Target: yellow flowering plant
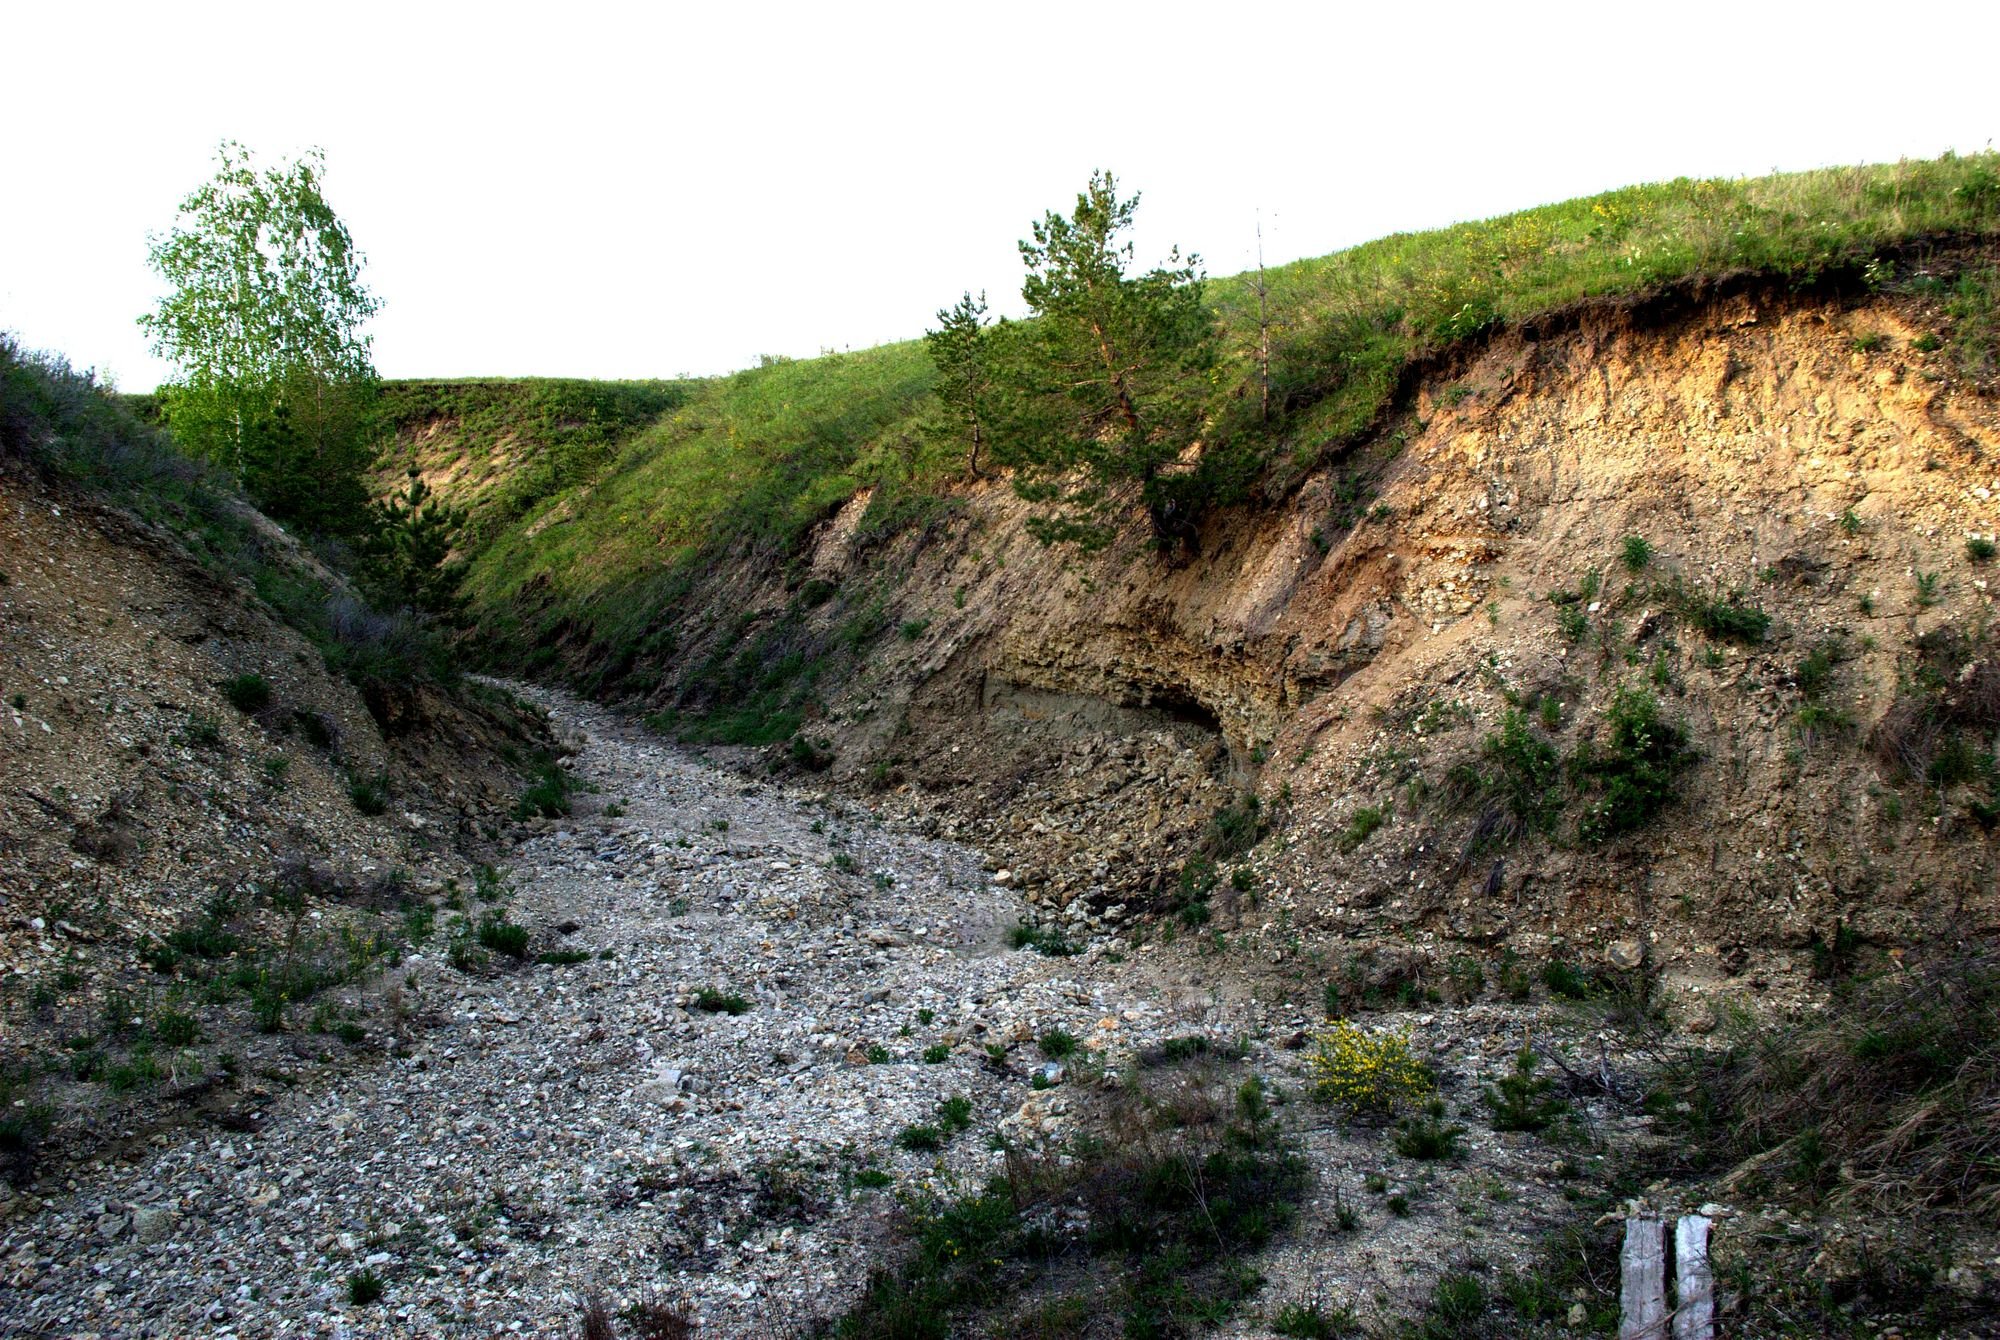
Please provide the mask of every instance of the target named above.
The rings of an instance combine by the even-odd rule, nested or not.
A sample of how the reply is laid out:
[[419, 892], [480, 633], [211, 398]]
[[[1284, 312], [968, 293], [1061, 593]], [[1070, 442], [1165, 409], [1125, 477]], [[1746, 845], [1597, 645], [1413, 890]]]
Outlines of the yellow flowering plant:
[[1407, 1033], [1370, 1034], [1348, 1019], [1341, 1019], [1319, 1034], [1309, 1063], [1313, 1077], [1312, 1095], [1316, 1100], [1338, 1104], [1354, 1114], [1393, 1115], [1397, 1110], [1418, 1105], [1433, 1094], [1437, 1085], [1431, 1071], [1411, 1051]]

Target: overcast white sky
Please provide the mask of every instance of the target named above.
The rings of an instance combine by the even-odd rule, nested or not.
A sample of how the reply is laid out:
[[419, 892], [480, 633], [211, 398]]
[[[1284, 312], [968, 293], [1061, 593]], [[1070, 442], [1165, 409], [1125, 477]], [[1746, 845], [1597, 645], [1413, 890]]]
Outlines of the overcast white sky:
[[1220, 275], [1251, 265], [1259, 210], [1272, 262], [1635, 182], [1976, 151], [2000, 137], [2000, 4], [1470, 4], [850, 4], [238, 5], [153, 2], [141, 5], [22, 4], [5, 14], [7, 133], [0, 140], [0, 326], [142, 390], [164, 375], [133, 322], [158, 294], [145, 262], [146, 233], [170, 227], [177, 201], [213, 171], [216, 142], [235, 137], [269, 159], [324, 146], [328, 197], [367, 255], [366, 278], [385, 306], [371, 327], [385, 376], [535, 374], [635, 377], [727, 371], [767, 353], [801, 355], [913, 336], [964, 288], [988, 288], [999, 310], [1019, 309], [1017, 240], [1045, 208], [1067, 207], [1097, 165], [1144, 193], [1138, 239], [1143, 263], [1176, 241]]

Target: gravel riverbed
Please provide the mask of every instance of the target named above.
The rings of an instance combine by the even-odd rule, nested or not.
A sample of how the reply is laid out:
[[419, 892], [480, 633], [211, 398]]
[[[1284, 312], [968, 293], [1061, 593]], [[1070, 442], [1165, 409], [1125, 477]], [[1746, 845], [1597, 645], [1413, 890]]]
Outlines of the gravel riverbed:
[[[520, 839], [509, 863], [510, 917], [533, 934], [527, 963], [500, 958], [468, 973], [447, 965], [444, 933], [376, 984], [378, 1012], [397, 1015], [404, 1044], [344, 1073], [300, 1076], [249, 1132], [190, 1126], [77, 1170], [17, 1208], [0, 1239], [0, 1332], [90, 1337], [560, 1334], [587, 1293], [619, 1304], [650, 1296], [684, 1304], [711, 1334], [730, 1335], [779, 1317], [834, 1310], [856, 1293], [885, 1248], [883, 1224], [898, 1189], [983, 1177], [996, 1161], [987, 1133], [1033, 1141], [1064, 1127], [1064, 1089], [1030, 1087], [1043, 1059], [1032, 1039], [1058, 1027], [1114, 1055], [1218, 1018], [1214, 1001], [1174, 1004], [1105, 963], [1106, 945], [1066, 959], [1006, 947], [1023, 905], [968, 848], [894, 832], [851, 803], [749, 781], [690, 758], [618, 716], [558, 695], [529, 690], [577, 745], [578, 814]], [[902, 1149], [895, 1137], [955, 1094], [971, 1100], [972, 1123], [937, 1151]], [[384, 1285], [379, 1301], [357, 1306], [349, 1282], [365, 1271]], [[537, 964], [532, 956], [565, 951], [577, 962]]]

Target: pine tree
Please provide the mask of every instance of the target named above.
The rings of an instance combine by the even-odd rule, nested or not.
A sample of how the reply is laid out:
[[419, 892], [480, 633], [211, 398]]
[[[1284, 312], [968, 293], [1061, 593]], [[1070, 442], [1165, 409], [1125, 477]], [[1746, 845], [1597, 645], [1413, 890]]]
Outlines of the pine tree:
[[1050, 504], [1051, 512], [1029, 523], [1041, 538], [1096, 547], [1108, 542], [1118, 513], [1135, 502], [1146, 511], [1156, 543], [1167, 549], [1195, 546], [1195, 521], [1204, 501], [1197, 453], [1219, 357], [1218, 324], [1204, 301], [1198, 258], [1171, 252], [1166, 265], [1132, 275], [1133, 246], [1124, 239], [1140, 198], [1119, 199], [1112, 173], [1095, 172], [1069, 216], [1049, 211], [1018, 246], [1028, 271], [1022, 292], [1037, 320], [994, 328], [986, 337], [1004, 378], [1005, 431], [994, 433], [994, 458], [1016, 470], [1016, 487], [1027, 497]]
[[417, 470], [411, 469], [405, 492], [377, 505], [369, 577], [374, 596], [385, 605], [402, 606], [447, 622], [457, 622], [465, 603], [460, 591], [466, 572], [465, 562], [450, 558], [465, 520], [464, 510], [443, 505]]
[[939, 374], [937, 392], [945, 414], [943, 431], [962, 439], [966, 446], [968, 471], [975, 479], [981, 475], [980, 457], [994, 412], [995, 388], [991, 366], [984, 292], [976, 300], [968, 290], [956, 307], [937, 311], [939, 328], [925, 331], [926, 348]]

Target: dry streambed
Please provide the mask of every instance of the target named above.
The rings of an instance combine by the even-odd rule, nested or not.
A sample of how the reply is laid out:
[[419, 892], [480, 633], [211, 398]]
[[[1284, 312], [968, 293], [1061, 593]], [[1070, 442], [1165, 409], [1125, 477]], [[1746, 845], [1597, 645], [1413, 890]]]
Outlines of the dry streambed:
[[[844, 802], [747, 781], [677, 753], [623, 719], [566, 698], [531, 691], [576, 744], [577, 815], [523, 836], [512, 856], [507, 916], [530, 931], [528, 959], [454, 968], [444, 933], [378, 983], [375, 1018], [396, 1018], [405, 1043], [370, 1066], [298, 1080], [249, 1132], [188, 1127], [20, 1199], [0, 1236], [0, 1333], [77, 1336], [562, 1334], [584, 1295], [672, 1300], [719, 1337], [842, 1309], [889, 1254], [899, 1197], [978, 1186], [999, 1164], [993, 1132], [1020, 1146], [1061, 1138], [1080, 1115], [1081, 1092], [1052, 1072], [1038, 1040], [1057, 1029], [1081, 1040], [1077, 1063], [1119, 1065], [1177, 1035], [1249, 1040], [1248, 1066], [1299, 1093], [1310, 1012], [1207, 984], [1191, 954], [1104, 940], [1067, 959], [1007, 948], [1020, 897], [990, 880], [975, 850], [909, 835]], [[1288, 1121], [1316, 1173], [1315, 1189], [1295, 1230], [1260, 1262], [1268, 1296], [1230, 1324], [1247, 1335], [1284, 1299], [1316, 1291], [1378, 1307], [1422, 1292], [1445, 1262], [1470, 1250], [1503, 1267], [1558, 1206], [1554, 1150], [1476, 1129], [1462, 1164], [1396, 1168], [1380, 1134], [1343, 1132], [1322, 1108], [1294, 1107]], [[1478, 1007], [1404, 1020], [1461, 1104], [1518, 1042], [1522, 1009]], [[1335, 1207], [1362, 1208], [1360, 1229], [1341, 1226]], [[356, 1301], [356, 1277], [380, 1284], [380, 1298]], [[1409, 1201], [1408, 1215], [1387, 1214], [1382, 1196]], [[939, 1120], [942, 1102], [963, 1099], [955, 1120]]]
[[[0, 1331], [73, 1335], [546, 1333], [558, 1329], [583, 1291], [627, 1298], [652, 1289], [685, 1301], [719, 1334], [754, 1316], [836, 1307], [880, 1256], [884, 1173], [898, 1184], [984, 1174], [992, 1129], [1062, 1125], [1062, 1086], [1028, 1096], [1038, 1034], [1060, 1027], [1095, 1044], [1165, 1035], [1176, 1024], [1159, 1005], [1123, 997], [1092, 956], [1057, 960], [1005, 947], [1021, 911], [1015, 894], [990, 882], [973, 850], [884, 831], [863, 811], [747, 782], [678, 755], [611, 714], [537, 694], [578, 742], [579, 815], [522, 840], [512, 864], [510, 919], [531, 929], [530, 954], [589, 955], [567, 964], [494, 962], [468, 974], [448, 966], [444, 935], [384, 980], [413, 1024], [407, 1054], [284, 1097], [251, 1134], [200, 1129], [159, 1137], [137, 1162], [96, 1166], [9, 1223], [0, 1244]], [[955, 1094], [971, 1101], [972, 1123], [936, 1151], [902, 1149], [894, 1138]], [[380, 1301], [355, 1307], [349, 1280], [365, 1270], [385, 1284]], [[988, 1045], [1012, 1047], [1009, 1063], [994, 1064]]]

